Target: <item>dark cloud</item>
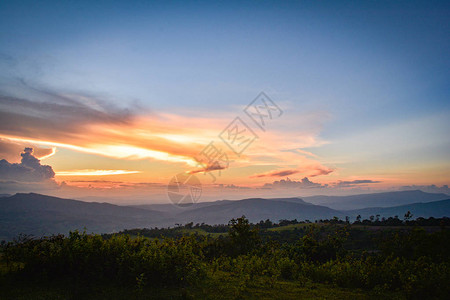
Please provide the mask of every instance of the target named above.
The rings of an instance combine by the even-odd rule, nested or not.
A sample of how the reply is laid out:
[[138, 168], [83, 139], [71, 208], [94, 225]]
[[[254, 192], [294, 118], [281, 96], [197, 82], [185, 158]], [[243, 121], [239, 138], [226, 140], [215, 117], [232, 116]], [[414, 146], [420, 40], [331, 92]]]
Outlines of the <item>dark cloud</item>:
[[35, 88], [28, 85], [22, 81], [20, 85], [21, 95], [7, 93], [4, 89], [0, 90], [0, 118], [2, 121], [0, 124], [0, 133], [13, 136], [20, 136], [33, 137], [33, 139], [48, 139], [57, 135], [58, 139], [69, 140], [74, 137], [81, 138], [86, 131], [86, 127], [95, 124], [130, 124], [138, 112], [143, 110], [136, 107], [126, 108], [121, 108], [95, 96], [81, 93], [55, 92], [41, 88]]
[[343, 181], [340, 181], [334, 186], [339, 187], [349, 187], [358, 185], [371, 184], [375, 183], [379, 183], [382, 181], [377, 181], [365, 179], [363, 180]]
[[247, 190], [252, 188], [244, 186], [239, 186], [232, 184], [217, 184], [218, 189], [219, 188], [232, 189], [243, 189]]
[[327, 175], [333, 172], [334, 171], [333, 169], [325, 168], [316, 168], [316, 169], [313, 173], [308, 176], [313, 177], [314, 177], [322, 175]]
[[312, 177], [323, 175], [327, 175], [333, 172], [335, 170], [320, 166], [307, 166], [309, 167], [305, 167], [298, 169], [277, 170], [250, 176], [250, 178], [274, 177], [284, 177], [289, 176], [295, 174], [302, 173], [307, 176]]
[[14, 135], [32, 134], [41, 136], [40, 132], [44, 130], [51, 133], [72, 131], [77, 128], [82, 130], [82, 125], [104, 123], [126, 123], [130, 118], [130, 112], [126, 110], [121, 111], [117, 110], [105, 109], [101, 107], [94, 107], [85, 103], [73, 101], [67, 101], [64, 97], [57, 102], [52, 102], [48, 101], [42, 102], [36, 102], [20, 98], [0, 96], [0, 117], [2, 120], [0, 127], [1, 132]]
[[303, 188], [301, 189], [308, 188], [325, 188], [329, 186], [327, 184], [323, 184], [317, 183], [311, 181], [306, 177], [305, 177], [300, 181], [290, 180], [288, 177], [285, 181], [284, 179], [277, 181], [272, 182], [274, 183], [267, 183], [262, 187], [265, 188]]
[[41, 165], [40, 160], [36, 158], [33, 154], [33, 148], [25, 148], [21, 156], [21, 163], [10, 163], [4, 159], [0, 160], [0, 180], [8, 180], [20, 182], [41, 182], [51, 180], [54, 178], [55, 174], [51, 166], [47, 165]]
[[209, 172], [218, 170], [222, 170], [227, 168], [226, 166], [222, 166], [218, 163], [215, 163], [203, 168], [197, 170], [193, 170], [188, 172], [190, 174], [194, 174], [204, 172]]
[[267, 173], [259, 174], [249, 177], [252, 178], [271, 177], [283, 177], [299, 173], [301, 171], [297, 170], [291, 169], [289, 170], [274, 171]]

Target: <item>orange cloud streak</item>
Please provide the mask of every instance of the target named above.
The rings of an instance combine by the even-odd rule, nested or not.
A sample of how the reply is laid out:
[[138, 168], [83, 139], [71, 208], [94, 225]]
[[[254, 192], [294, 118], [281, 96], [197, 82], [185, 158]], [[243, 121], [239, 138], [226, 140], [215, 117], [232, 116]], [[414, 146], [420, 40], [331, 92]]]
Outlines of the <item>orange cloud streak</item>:
[[[198, 172], [191, 169], [199, 166], [195, 158], [210, 142], [214, 141], [225, 151], [229, 151], [230, 161], [230, 167], [265, 166], [271, 165], [277, 168], [292, 169], [293, 165], [307, 165], [307, 171], [315, 171], [311, 176], [328, 174], [325, 172], [318, 172], [318, 169], [327, 170], [328, 168], [321, 166], [314, 154], [300, 149], [304, 147], [316, 147], [325, 143], [317, 137], [319, 129], [305, 130], [301, 132], [285, 130], [274, 130], [267, 132], [239, 157], [234, 156], [217, 136], [229, 122], [232, 118], [212, 116], [207, 118], [191, 117], [184, 117], [172, 114], [146, 115], [148, 116], [136, 115], [124, 122], [115, 122], [91, 120], [87, 122], [61, 128], [49, 126], [41, 129], [33, 127], [30, 131], [25, 128], [19, 128], [14, 132], [0, 132], [0, 137], [12, 141], [46, 146], [63, 148], [75, 151], [119, 159], [135, 160], [150, 159], [171, 163], [179, 163], [190, 169], [194, 173]], [[55, 151], [41, 158], [44, 159], [54, 155]], [[287, 152], [282, 149], [296, 149], [296, 152]], [[246, 178], [252, 174], [241, 174]], [[216, 169], [207, 169], [211, 171]]]
[[120, 170], [102, 170], [88, 169], [84, 169], [86, 170], [81, 170], [63, 171], [55, 172], [56, 176], [97, 176], [114, 175], [133, 174], [137, 173], [141, 173], [140, 171]]
[[52, 147], [51, 150], [52, 150], [51, 153], [48, 154], [40, 157], [37, 157], [38, 159], [43, 160], [52, 156], [55, 155], [56, 151], [56, 147]]

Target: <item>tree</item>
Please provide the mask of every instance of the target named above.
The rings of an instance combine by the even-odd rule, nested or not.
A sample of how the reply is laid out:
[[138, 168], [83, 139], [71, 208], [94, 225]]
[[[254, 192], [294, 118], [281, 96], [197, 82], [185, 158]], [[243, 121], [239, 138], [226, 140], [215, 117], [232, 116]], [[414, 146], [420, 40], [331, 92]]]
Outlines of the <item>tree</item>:
[[229, 231], [229, 236], [231, 240], [232, 252], [237, 255], [247, 253], [256, 247], [260, 242], [260, 237], [258, 233], [258, 229], [251, 226], [248, 219], [244, 216], [236, 219], [232, 219], [229, 223], [230, 228]]
[[404, 219], [405, 221], [409, 221], [413, 216], [413, 214], [409, 211], [408, 210], [406, 214], [405, 212]]

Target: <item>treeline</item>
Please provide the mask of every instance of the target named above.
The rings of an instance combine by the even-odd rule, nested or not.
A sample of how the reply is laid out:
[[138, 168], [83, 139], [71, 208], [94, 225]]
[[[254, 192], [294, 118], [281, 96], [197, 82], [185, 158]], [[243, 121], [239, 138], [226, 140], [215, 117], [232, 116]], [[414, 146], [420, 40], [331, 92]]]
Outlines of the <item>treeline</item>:
[[[201, 230], [208, 233], [227, 233], [230, 226], [221, 224], [219, 225], [210, 225], [203, 223], [199, 223], [195, 224], [192, 222], [184, 225], [180, 224], [176, 224], [175, 227], [169, 228], [157, 228], [159, 227], [152, 228], [134, 229], [130, 229], [124, 230], [119, 232], [119, 234], [125, 234], [133, 236], [143, 236], [151, 238], [168, 238], [166, 237], [176, 238], [180, 237], [184, 235], [189, 231], [195, 232], [195, 230]], [[104, 234], [103, 237], [108, 238], [114, 234]]]
[[[348, 245], [353, 236], [369, 230], [359, 229], [355, 231], [348, 225], [333, 224], [323, 225], [312, 224], [300, 228], [302, 233], [288, 243], [284, 243], [263, 235], [264, 231], [259, 224], [251, 224], [244, 216], [230, 221], [227, 227], [227, 234], [214, 237], [210, 235], [193, 235], [176, 238], [150, 238], [125, 234], [117, 234], [106, 236], [92, 235], [75, 231], [66, 237], [61, 235], [36, 239], [22, 237], [12, 242], [1, 244], [1, 263], [5, 265], [5, 276], [31, 280], [55, 280], [63, 278], [77, 282], [110, 282], [139, 289], [160, 288], [170, 286], [187, 287], [197, 285], [207, 278], [215, 276], [231, 277], [238, 280], [240, 289], [251, 286], [256, 278], [264, 280], [269, 287], [279, 280], [326, 283], [348, 288], [359, 288], [374, 291], [387, 291], [398, 292], [407, 298], [424, 299], [436, 298], [447, 299], [450, 294], [450, 231], [444, 227], [434, 232], [427, 232], [418, 226], [407, 230], [384, 230], [372, 244], [371, 251], [357, 251]], [[362, 235], [363, 239], [372, 239], [372, 236]]]
[[[412, 214], [408, 211], [402, 221], [399, 217], [380, 218], [380, 215], [372, 216], [368, 219], [361, 220], [359, 215], [354, 222], [350, 222], [348, 216], [343, 220], [336, 217], [332, 219], [322, 219], [312, 222], [308, 220], [301, 221], [296, 219], [292, 220], [283, 219], [278, 222], [273, 222], [268, 219], [251, 225], [256, 227], [262, 231], [266, 229], [275, 228], [291, 225], [304, 224], [330, 224], [353, 225], [378, 226], [450, 226], [450, 217], [436, 218], [433, 217], [412, 219]], [[211, 225], [203, 223], [199, 223], [195, 224], [192, 222], [184, 225], [176, 223], [175, 227], [167, 228], [157, 228], [129, 229], [119, 232], [119, 234], [125, 234], [133, 236], [143, 236], [151, 238], [178, 238], [189, 232], [195, 233], [195, 230], [200, 230], [207, 233], [220, 234], [224, 234], [228, 233], [229, 225], [220, 224], [218, 225]], [[104, 234], [103, 237], [108, 238], [113, 234]]]

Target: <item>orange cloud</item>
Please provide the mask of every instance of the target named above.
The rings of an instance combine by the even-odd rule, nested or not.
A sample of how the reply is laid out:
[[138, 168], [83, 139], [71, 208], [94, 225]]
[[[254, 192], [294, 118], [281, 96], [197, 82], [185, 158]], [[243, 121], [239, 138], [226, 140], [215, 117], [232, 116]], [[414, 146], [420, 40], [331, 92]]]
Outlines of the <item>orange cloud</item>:
[[[165, 162], [172, 164], [179, 164], [195, 173], [222, 170], [213, 161], [210, 166], [198, 170], [191, 170], [199, 165], [194, 158], [211, 142], [215, 141], [231, 157], [230, 168], [236, 167], [276, 165], [280, 168], [291, 169], [293, 164], [306, 166], [295, 170], [308, 176], [316, 176], [330, 173], [332, 170], [320, 164], [317, 157], [312, 152], [300, 149], [307, 147], [317, 147], [327, 142], [319, 140], [320, 125], [305, 126], [305, 130], [294, 130], [289, 126], [266, 132], [245, 151], [240, 157], [236, 157], [217, 137], [233, 118], [223, 114], [209, 114], [205, 117], [192, 116], [184, 117], [176, 114], [140, 112], [134, 109], [119, 109], [84, 96], [70, 95], [63, 96], [53, 93], [50, 99], [43, 102], [35, 102], [27, 99], [0, 97], [0, 116], [2, 120], [0, 127], [0, 137], [11, 142], [26, 143], [52, 148], [51, 152], [40, 157], [42, 160], [56, 154], [56, 148], [60, 148], [123, 160], [138, 160], [147, 159]], [[313, 116], [295, 117], [295, 121], [307, 123], [321, 122], [322, 116], [316, 114]], [[285, 124], [293, 124], [288, 116]], [[288, 153], [282, 149], [297, 149]], [[248, 178], [248, 173], [241, 176]]]
[[188, 174], [194, 174], [204, 172], [209, 172], [218, 170], [222, 170], [226, 169], [226, 167], [219, 164], [213, 164], [206, 167], [196, 170], [189, 171]]
[[321, 167], [317, 167], [313, 172], [309, 174], [309, 177], [313, 177], [323, 175], [327, 175], [333, 172], [334, 170], [332, 169], [320, 166]]
[[283, 177], [299, 173], [301, 171], [297, 170], [282, 170], [278, 171], [272, 171], [267, 173], [259, 174], [250, 177], [252, 178], [271, 177]]
[[284, 177], [296, 174], [307, 174], [308, 177], [313, 177], [321, 175], [327, 175], [333, 172], [335, 170], [327, 168], [319, 164], [315, 164], [313, 165], [312, 165], [301, 167], [294, 169], [276, 170], [264, 173], [252, 175], [250, 178], [276, 177]]
[[86, 169], [84, 170], [79, 170], [63, 171], [55, 172], [56, 177], [57, 176], [97, 176], [114, 175], [133, 174], [137, 173], [141, 173], [140, 171], [120, 170], [100, 170], [90, 169]]
[[48, 158], [54, 155], [55, 155], [56, 151], [56, 147], [53, 147], [49, 150], [51, 150], [51, 152], [45, 155], [38, 157], [37, 158], [41, 160]]

